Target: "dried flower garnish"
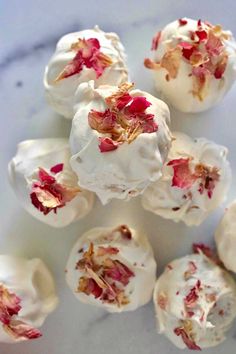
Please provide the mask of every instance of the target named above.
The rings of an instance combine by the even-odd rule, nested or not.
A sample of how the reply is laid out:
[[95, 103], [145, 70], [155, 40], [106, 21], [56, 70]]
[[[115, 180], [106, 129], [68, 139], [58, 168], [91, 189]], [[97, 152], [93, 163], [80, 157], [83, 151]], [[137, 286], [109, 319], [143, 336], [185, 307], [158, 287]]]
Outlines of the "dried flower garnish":
[[[38, 181], [33, 183], [30, 195], [31, 201], [34, 206], [41, 212], [46, 215], [52, 211], [57, 214], [57, 209], [65, 206], [67, 202], [70, 202], [78, 193], [80, 191], [78, 187], [67, 186], [57, 183], [56, 178], [48, 173], [43, 168], [39, 168], [38, 173]], [[55, 174], [60, 173], [63, 169], [63, 164], [59, 164], [52, 167], [51, 172]]]
[[112, 65], [112, 61], [110, 57], [106, 55], [101, 52], [101, 47], [98, 39], [94, 38], [84, 39], [79, 38], [77, 42], [72, 44], [70, 49], [76, 52], [75, 56], [66, 66], [63, 70], [54, 81], [57, 82], [61, 80], [80, 73], [83, 69], [83, 67], [89, 68], [94, 70], [96, 74], [96, 78], [99, 78], [103, 73], [106, 68]]
[[192, 246], [193, 252], [197, 254], [203, 254], [208, 258], [218, 265], [221, 266], [223, 265], [218, 256], [216, 252], [207, 245], [203, 243], [194, 243]]
[[188, 264], [188, 268], [185, 272], [184, 275], [184, 279], [187, 280], [192, 277], [192, 275], [196, 273], [197, 269], [197, 268], [196, 264], [192, 261], [191, 260]]
[[159, 306], [162, 310], [166, 310], [166, 308], [168, 303], [168, 299], [167, 295], [163, 292], [160, 292], [158, 295], [158, 297], [157, 302]]
[[188, 323], [186, 326], [185, 321], [186, 322], [185, 320], [183, 325], [182, 327], [178, 327], [174, 329], [174, 333], [178, 336], [181, 336], [183, 341], [186, 345], [188, 349], [193, 350], [201, 350], [201, 349], [195, 342], [191, 330], [192, 332], [192, 325]]
[[[181, 59], [183, 60], [191, 66], [191, 75], [193, 79], [193, 85], [192, 94], [201, 101], [203, 101], [207, 95], [210, 81], [212, 77], [219, 80], [223, 77], [228, 61], [228, 55], [223, 41], [228, 39], [229, 35], [221, 29], [221, 25], [214, 26], [209, 23], [198, 20], [196, 31], [189, 31], [189, 40], [182, 41], [180, 37], [178, 44], [174, 40], [174, 45], [168, 44], [167, 50], [159, 62], [152, 61], [151, 59], [145, 58], [144, 65], [148, 68], [154, 70], [159, 70], [164, 67], [168, 72], [166, 79], [168, 81], [177, 77]], [[187, 24], [187, 20], [183, 19], [179, 19], [179, 26], [183, 26]]]
[[118, 260], [110, 258], [118, 254], [120, 250], [115, 247], [109, 246], [105, 247], [99, 245], [95, 253], [93, 243], [90, 243], [88, 250], [84, 252], [81, 259], [77, 262], [75, 270], [76, 269], [80, 270], [84, 274], [79, 278], [78, 292], [82, 292], [87, 295], [92, 295], [103, 302], [107, 302], [119, 306], [128, 304], [129, 300], [124, 291], [126, 286], [129, 282], [131, 277], [135, 276], [133, 272], [124, 264]]
[[21, 299], [15, 294], [9, 292], [7, 288], [0, 284], [0, 322], [2, 322], [2, 326], [5, 331], [11, 336], [16, 339], [26, 340], [27, 339], [34, 339], [39, 337], [42, 335], [38, 329], [32, 327], [24, 322], [17, 319], [16, 317], [21, 309]]
[[195, 306], [197, 301], [199, 297], [199, 295], [198, 295], [201, 285], [200, 279], [199, 281], [198, 279], [194, 287], [190, 289], [189, 293], [188, 293], [184, 299], [184, 304], [185, 302], [186, 307], [193, 307]]
[[189, 22], [185, 19], [179, 19], [178, 22], [179, 22], [179, 26], [183, 26], [187, 24]]
[[158, 49], [158, 45], [161, 37], [161, 31], [159, 31], [159, 33], [158, 31], [154, 37], [153, 36], [151, 50], [156, 50]]
[[157, 131], [158, 127], [154, 120], [154, 115], [152, 114], [146, 113], [146, 109], [152, 105], [145, 97], [141, 96], [132, 97], [128, 92], [133, 86], [133, 84], [125, 83], [119, 87], [117, 92], [105, 99], [108, 108], [103, 112], [92, 110], [90, 111], [88, 117], [88, 121], [91, 128], [102, 134], [108, 134], [111, 136], [99, 137], [99, 148], [101, 152], [108, 152], [117, 149], [119, 145], [125, 142], [131, 143], [137, 136], [143, 133], [152, 133]]
[[220, 178], [219, 170], [215, 167], [210, 167], [203, 164], [196, 164], [193, 168], [193, 172], [190, 167], [191, 158], [178, 158], [180, 159], [175, 159], [168, 162], [167, 166], [171, 166], [173, 168], [174, 172], [172, 180], [172, 185], [179, 188], [186, 189], [191, 188], [194, 183], [197, 182], [199, 183], [199, 188], [198, 190], [201, 195], [206, 191], [209, 198], [211, 199], [213, 194], [214, 189], [216, 185]]

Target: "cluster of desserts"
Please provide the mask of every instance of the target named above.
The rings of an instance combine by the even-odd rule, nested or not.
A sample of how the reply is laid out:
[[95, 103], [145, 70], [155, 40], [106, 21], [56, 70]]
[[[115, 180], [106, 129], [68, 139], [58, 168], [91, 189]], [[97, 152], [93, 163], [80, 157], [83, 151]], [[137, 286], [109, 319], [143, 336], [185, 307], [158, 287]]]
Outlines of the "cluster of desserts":
[[[143, 208], [175, 222], [182, 221], [189, 226], [201, 224], [209, 214], [225, 200], [231, 181], [231, 170], [227, 157], [228, 149], [204, 138], [192, 138], [180, 132], [171, 132], [169, 128], [170, 114], [166, 103], [146, 92], [134, 88], [134, 84], [129, 82], [124, 47], [115, 33], [106, 33], [96, 28], [69, 34], [61, 38], [45, 71], [44, 84], [48, 101], [55, 111], [72, 121], [70, 138], [28, 140], [20, 143], [16, 155], [9, 164], [9, 180], [21, 204], [32, 216], [54, 227], [63, 227], [86, 216], [92, 210], [95, 194], [104, 205], [114, 198], [127, 201], [141, 194]], [[194, 254], [172, 261], [156, 282], [156, 264], [151, 246], [145, 235], [124, 225], [112, 228], [101, 227], [90, 230], [81, 236], [71, 251], [66, 268], [66, 279], [71, 290], [80, 301], [102, 307], [111, 312], [118, 312], [134, 310], [150, 301], [152, 294], [160, 329], [179, 348], [198, 349], [216, 345], [222, 341], [236, 314], [236, 284], [225, 268], [236, 272], [234, 249], [236, 237], [233, 220], [236, 214], [235, 202], [227, 211], [216, 232], [216, 240], [221, 263], [206, 246], [196, 245]], [[236, 79], [236, 44], [231, 33], [209, 23], [184, 18], [173, 22], [155, 35], [152, 42], [153, 59], [145, 59], [144, 66], [153, 70], [157, 89], [170, 104], [180, 110], [188, 112], [198, 112], [209, 108], [221, 100]], [[0, 283], [0, 341], [9, 342], [37, 338], [42, 334], [35, 328], [41, 326], [47, 314], [55, 308], [57, 300], [51, 275], [41, 260], [28, 261], [8, 256], [1, 256]]]

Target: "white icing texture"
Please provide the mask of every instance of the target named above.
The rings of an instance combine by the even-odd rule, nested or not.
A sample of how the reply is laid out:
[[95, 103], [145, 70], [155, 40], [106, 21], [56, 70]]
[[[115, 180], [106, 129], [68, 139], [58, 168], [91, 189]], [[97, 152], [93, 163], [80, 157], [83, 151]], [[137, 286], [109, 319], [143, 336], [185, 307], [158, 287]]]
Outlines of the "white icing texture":
[[[231, 181], [231, 171], [229, 163], [226, 158], [228, 152], [226, 148], [208, 140], [203, 138], [193, 139], [183, 133], [175, 132], [173, 134], [175, 139], [172, 144], [168, 159], [163, 169], [163, 175], [161, 179], [151, 184], [145, 191], [142, 197], [142, 203], [144, 208], [157, 214], [165, 218], [170, 219], [176, 222], [182, 221], [189, 226], [201, 224], [211, 212], [221, 204], [225, 200]], [[184, 168], [179, 170], [176, 174], [179, 180], [182, 185], [174, 183], [174, 167], [171, 161], [182, 161], [179, 159], [189, 160], [188, 164], [189, 174], [187, 174]], [[188, 185], [186, 182], [190, 175], [194, 178]], [[197, 178], [194, 176], [197, 170], [200, 171]], [[207, 171], [205, 175], [204, 169]]]
[[[55, 111], [67, 118], [72, 119], [74, 114], [75, 94], [80, 84], [94, 79], [96, 87], [103, 84], [118, 85], [128, 80], [128, 77], [125, 59], [126, 58], [124, 48], [120, 41], [119, 37], [114, 33], [105, 33], [96, 26], [94, 29], [90, 29], [68, 34], [62, 37], [57, 44], [56, 50], [48, 64], [45, 70], [44, 80], [44, 84], [46, 92], [46, 96], [49, 103]], [[101, 47], [100, 51], [112, 60], [112, 65], [106, 67], [101, 76], [97, 79], [95, 69], [84, 66], [79, 73], [55, 82], [55, 80], [64, 69], [68, 63], [72, 61], [75, 56], [76, 52], [71, 49], [71, 45], [77, 42], [78, 39], [83, 39], [87, 40], [91, 38], [96, 38], [99, 42]]]
[[[9, 162], [9, 178], [13, 189], [19, 201], [26, 211], [36, 218], [45, 223], [55, 227], [64, 227], [88, 214], [92, 208], [94, 198], [93, 193], [83, 190], [79, 190], [78, 185], [78, 179], [71, 169], [70, 164], [70, 151], [67, 139], [59, 138], [53, 139], [41, 139], [24, 141], [19, 144], [16, 156]], [[78, 190], [73, 199], [67, 202], [64, 206], [57, 209], [55, 213], [53, 209], [46, 215], [33, 205], [30, 197], [34, 183], [38, 183], [38, 178], [39, 168], [43, 168], [48, 173], [54, 177], [57, 183]], [[51, 173], [50, 169], [57, 164], [63, 164], [63, 170], [56, 174]]]
[[[152, 295], [155, 282], [156, 263], [154, 259], [153, 252], [146, 236], [123, 225], [114, 229], [110, 228], [95, 228], [90, 230], [80, 237], [74, 246], [69, 257], [66, 269], [66, 279], [69, 286], [78, 300], [88, 304], [104, 308], [110, 312], [118, 312], [134, 310], [150, 301]], [[78, 288], [81, 281], [81, 277], [92, 278], [95, 283], [90, 286], [88, 293]], [[90, 248], [93, 243], [93, 250], [92, 261], [87, 262], [86, 268], [83, 266], [82, 259], [86, 257], [84, 255]], [[88, 268], [95, 270], [100, 279], [92, 273]], [[104, 249], [108, 251], [102, 255], [101, 254]], [[114, 296], [112, 288], [116, 290]]]
[[139, 96], [143, 97], [152, 104], [146, 110], [147, 114], [154, 114], [154, 121], [158, 127], [157, 131], [150, 133], [143, 133], [139, 135], [130, 143], [126, 142], [118, 146], [116, 150], [102, 153], [99, 149], [99, 138], [109, 136], [109, 134], [103, 134], [91, 128], [88, 121], [88, 116], [91, 110], [103, 112], [108, 108], [104, 99], [117, 92], [118, 88], [111, 86], [101, 86], [96, 90], [92, 82], [81, 84], [81, 85], [77, 91], [78, 99], [77, 111], [73, 120], [70, 138], [70, 143], [72, 155], [71, 162], [72, 168], [79, 177], [81, 187], [95, 192], [104, 205], [113, 198], [128, 200], [132, 197], [139, 195], [150, 183], [159, 179], [162, 174], [161, 170], [168, 153], [171, 143], [171, 135], [168, 127], [169, 119], [169, 111], [167, 105], [162, 101], [145, 92], [138, 90], [131, 90], [129, 93], [133, 98]]
[[[0, 255], [0, 285], [7, 289], [11, 294], [15, 294], [20, 300], [20, 304], [21, 308], [18, 314], [12, 316], [13, 321], [20, 321], [35, 328], [40, 327], [44, 322], [46, 318], [56, 307], [58, 303], [58, 299], [55, 293], [54, 281], [49, 271], [43, 262], [39, 259], [34, 259], [28, 260], [21, 258], [5, 255]], [[5, 331], [1, 322], [0, 323], [0, 342], [9, 343], [14, 343], [27, 339], [23, 338], [15, 338]]]
[[[222, 77], [217, 79], [212, 75], [210, 76], [208, 84], [206, 86], [203, 99], [199, 99], [196, 95], [193, 95], [193, 82], [192, 67], [186, 59], [182, 57], [176, 78], [167, 79], [166, 76], [168, 72], [164, 67], [153, 71], [156, 89], [161, 93], [165, 100], [179, 110], [185, 112], [200, 112], [206, 110], [215, 105], [222, 99], [231, 87], [235, 80], [236, 76], [236, 43], [230, 31], [222, 31], [229, 37], [222, 40], [225, 54], [228, 58], [226, 67]], [[187, 18], [184, 18], [188, 23], [180, 27], [178, 20], [169, 24], [162, 30], [157, 49], [154, 51], [153, 58], [155, 62], [159, 63], [169, 49], [176, 47], [178, 43], [182, 42], [189, 43], [193, 43], [190, 34], [199, 30], [198, 25], [198, 21]], [[201, 30], [208, 32], [209, 28], [202, 20], [201, 25]], [[201, 49], [203, 44], [199, 44]], [[214, 63], [216, 57], [212, 59]]]
[[174, 344], [179, 348], [183, 349], [187, 347], [190, 349], [197, 349], [216, 346], [224, 340], [226, 331], [229, 329], [236, 315], [236, 285], [233, 279], [228, 273], [202, 254], [192, 254], [171, 262], [157, 281], [154, 291], [154, 303], [160, 332], [166, 335], [170, 340]]

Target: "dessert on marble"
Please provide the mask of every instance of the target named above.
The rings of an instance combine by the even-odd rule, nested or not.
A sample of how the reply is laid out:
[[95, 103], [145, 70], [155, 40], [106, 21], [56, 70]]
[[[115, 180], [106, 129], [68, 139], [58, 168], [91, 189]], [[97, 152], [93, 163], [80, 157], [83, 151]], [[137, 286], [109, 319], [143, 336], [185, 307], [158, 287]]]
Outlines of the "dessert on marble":
[[233, 278], [229, 274], [201, 252], [197, 254], [192, 254], [175, 260], [168, 264], [163, 273], [157, 281], [154, 291], [154, 301], [160, 332], [166, 335], [173, 344], [182, 349], [187, 348], [194, 350], [200, 350], [202, 348], [215, 346], [220, 343], [225, 339], [225, 334], [230, 327], [236, 315], [236, 285]]
[[58, 138], [52, 139], [43, 139], [29, 140], [19, 143], [16, 155], [9, 164], [9, 178], [13, 189], [22, 206], [33, 216], [43, 222], [55, 227], [63, 227], [83, 217], [89, 213], [92, 208], [94, 198], [93, 193], [83, 190], [78, 187], [78, 179], [70, 167], [70, 152], [68, 139]]
[[124, 224], [115, 228], [93, 228], [80, 237], [71, 251], [66, 268], [66, 279], [69, 286], [77, 299], [85, 303], [101, 307], [110, 312], [118, 312], [134, 310], [150, 301], [152, 295], [156, 277], [156, 263], [153, 256], [153, 252], [146, 236], [135, 230], [131, 229]]
[[223, 217], [216, 229], [215, 234], [215, 239], [219, 256], [225, 267], [230, 270], [236, 273], [236, 201], [232, 202], [226, 210]]
[[150, 183], [159, 179], [162, 174], [161, 170], [168, 153], [171, 143], [171, 135], [168, 127], [169, 119], [169, 109], [165, 103], [146, 92], [133, 88], [133, 84], [125, 83], [118, 87], [106, 85], [95, 88], [92, 80], [88, 83], [81, 84], [77, 91], [78, 103], [72, 125], [70, 143], [72, 155], [71, 162], [72, 168], [79, 177], [81, 187], [95, 192], [104, 205], [113, 198], [127, 200], [141, 193]]
[[74, 114], [74, 109], [75, 98], [74, 96], [78, 87], [82, 82], [86, 82], [94, 79], [96, 87], [103, 84], [118, 85], [123, 82], [127, 81], [128, 77], [125, 59], [126, 58], [124, 48], [117, 34], [104, 32], [96, 25], [95, 28], [67, 34], [61, 38], [57, 44], [56, 50], [46, 68], [44, 78], [44, 84], [46, 92], [46, 96], [49, 103], [57, 112], [67, 118], [72, 119]]
[[152, 42], [153, 60], [146, 58], [143, 64], [148, 68], [153, 70], [154, 74], [156, 88], [172, 105], [181, 111], [186, 112], [198, 112], [203, 111], [218, 103], [230, 88], [236, 79], [236, 43], [230, 31], [225, 31], [218, 25], [215, 26], [205, 21], [184, 18], [175, 21], [169, 24], [155, 35]]
[[55, 291], [54, 282], [52, 277], [49, 271], [43, 262], [39, 259], [33, 259], [29, 260], [22, 258], [6, 255], [0, 255], [0, 342], [9, 343], [13, 343], [38, 338], [42, 335], [38, 328], [42, 325], [48, 315], [56, 308], [58, 301]]
[[148, 210], [167, 219], [171, 219], [176, 222], [183, 221], [189, 226], [201, 224], [208, 215], [224, 201], [231, 181], [231, 171], [229, 163], [226, 158], [227, 156], [227, 149], [204, 138], [193, 139], [183, 133], [173, 132], [174, 139], [169, 154], [168, 159], [163, 169], [163, 176], [157, 181], [151, 184], [144, 192], [142, 198], [143, 207]]

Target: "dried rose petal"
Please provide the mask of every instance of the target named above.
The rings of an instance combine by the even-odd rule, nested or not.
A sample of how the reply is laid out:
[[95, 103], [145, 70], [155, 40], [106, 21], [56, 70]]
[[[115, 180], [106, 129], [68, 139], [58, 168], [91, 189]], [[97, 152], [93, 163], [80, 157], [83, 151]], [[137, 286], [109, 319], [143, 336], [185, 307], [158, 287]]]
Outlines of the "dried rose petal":
[[101, 295], [103, 291], [95, 281], [91, 278], [81, 277], [79, 280], [78, 292], [82, 292], [86, 294], [86, 295], [90, 295], [92, 294], [95, 298], [99, 298]]
[[155, 62], [149, 58], [145, 58], [144, 61], [144, 66], [149, 69], [153, 70], [157, 70], [161, 68], [161, 66], [160, 62], [156, 63], [158, 62]]
[[55, 174], [59, 173], [63, 171], [64, 165], [63, 163], [59, 163], [59, 164], [53, 166], [50, 170], [50, 172], [54, 173]]
[[228, 60], [228, 56], [226, 55], [224, 55], [222, 59], [218, 63], [214, 73], [214, 77], [217, 79], [221, 79], [226, 69], [227, 64]]
[[197, 301], [199, 297], [198, 293], [201, 285], [201, 283], [199, 279], [196, 284], [193, 288], [192, 287], [189, 293], [188, 293], [184, 299], [184, 302], [187, 307], [193, 307], [195, 306]]
[[118, 260], [112, 260], [109, 258], [104, 261], [104, 272], [105, 276], [121, 283], [126, 286], [128, 284], [131, 277], [134, 277], [134, 274], [128, 267]]
[[61, 208], [65, 206], [67, 202], [71, 201], [79, 192], [79, 188], [77, 187], [64, 186], [64, 185], [57, 183], [55, 178], [47, 173], [43, 168], [39, 168], [38, 177], [39, 181], [34, 183], [33, 183], [30, 195], [31, 201], [34, 206], [41, 212], [46, 215], [52, 211], [57, 212], [57, 208]]
[[166, 69], [168, 72], [170, 78], [175, 79], [177, 76], [181, 60], [182, 54], [182, 50], [178, 45], [176, 48], [170, 49], [166, 52], [162, 58], [160, 63], [161, 67]]
[[158, 48], [159, 43], [161, 36], [161, 31], [158, 31], [160, 32], [156, 32], [158, 33], [153, 37], [152, 42], [151, 50], [157, 50]]
[[9, 335], [16, 339], [26, 340], [30, 339], [34, 339], [38, 338], [42, 336], [42, 333], [37, 329], [27, 324], [22, 321], [16, 320], [12, 320], [10, 324], [8, 325], [4, 325], [3, 328]]
[[96, 130], [100, 133], [112, 133], [115, 128], [116, 124], [116, 115], [108, 109], [103, 112], [92, 110], [89, 112], [88, 119], [89, 124], [92, 129]]
[[167, 165], [172, 167], [174, 171], [174, 174], [172, 180], [172, 186], [173, 186], [184, 189], [186, 188], [190, 188], [196, 180], [196, 176], [191, 172], [189, 165], [190, 159], [188, 158], [181, 158], [179, 159], [175, 159], [170, 161]]
[[216, 182], [218, 182], [220, 178], [220, 176], [218, 168], [214, 167], [209, 167], [203, 164], [198, 164], [195, 168], [195, 174], [197, 178], [201, 179], [201, 181], [199, 187], [199, 194], [203, 194], [206, 189], [207, 193], [207, 194], [209, 198], [212, 198], [213, 192], [215, 188], [216, 184]]
[[112, 139], [108, 137], [103, 137], [105, 138], [100, 137], [99, 140], [99, 148], [102, 153], [105, 152], [109, 152], [117, 149], [119, 144], [120, 143], [116, 143], [118, 142], [112, 140]]
[[128, 107], [128, 112], [131, 114], [135, 114], [144, 113], [144, 112], [147, 108], [151, 106], [151, 103], [148, 101], [147, 101], [146, 97], [140, 96], [136, 96], [138, 97], [133, 97], [132, 101]]
[[199, 30], [195, 32], [199, 39], [199, 43], [200, 42], [207, 40], [207, 32], [204, 30]]
[[86, 40], [84, 39], [78, 39], [78, 42], [71, 45], [71, 50], [76, 50], [77, 52], [74, 58], [68, 63], [64, 69], [58, 76], [55, 80], [56, 82], [74, 75], [78, 74], [82, 71], [84, 66], [90, 68], [94, 70], [98, 79], [102, 75], [104, 71], [108, 66], [112, 65], [112, 61], [110, 57], [104, 54], [100, 50], [100, 44], [97, 38], [91, 38]]
[[201, 350], [201, 348], [195, 343], [193, 339], [192, 340], [186, 331], [183, 327], [179, 327], [174, 329], [174, 333], [178, 336], [181, 336], [183, 341], [186, 345], [188, 349], [193, 350]]
[[183, 26], [187, 24], [189, 22], [185, 19], [179, 19], [178, 22], [179, 22], [179, 26]]
[[188, 264], [188, 268], [184, 274], [184, 279], [187, 280], [194, 274], [196, 273], [197, 269], [197, 267], [195, 263], [191, 261]]
[[210, 30], [208, 34], [208, 39], [206, 45], [206, 49], [210, 56], [216, 56], [220, 55], [222, 51], [224, 48], [224, 46], [222, 42], [219, 37], [214, 34], [213, 30]]
[[21, 309], [20, 302], [21, 302], [20, 298], [13, 293], [10, 293], [7, 288], [6, 288], [2, 285], [0, 285], [0, 321], [4, 324], [8, 325], [10, 323], [12, 315], [17, 315], [18, 313]]
[[180, 42], [179, 45], [182, 50], [182, 53], [185, 59], [190, 60], [190, 58], [192, 55], [195, 49], [194, 45], [190, 44], [192, 43], [186, 42]]

